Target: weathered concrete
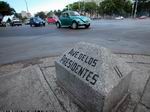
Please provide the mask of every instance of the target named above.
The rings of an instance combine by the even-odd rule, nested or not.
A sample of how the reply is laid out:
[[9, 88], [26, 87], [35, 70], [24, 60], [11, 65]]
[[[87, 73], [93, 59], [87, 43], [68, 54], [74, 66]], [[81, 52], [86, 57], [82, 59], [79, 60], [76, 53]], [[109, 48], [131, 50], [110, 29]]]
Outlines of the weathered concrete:
[[55, 67], [51, 67], [47, 68], [49, 67], [44, 67], [42, 70], [45, 77], [48, 83], [51, 87], [52, 91], [54, 92], [57, 97], [59, 102], [61, 102], [62, 105], [61, 105], [64, 109], [65, 107], [66, 112], [84, 112], [79, 106], [72, 101], [65, 91], [63, 91], [60, 87], [56, 82], [57, 82], [56, 77]]
[[16, 63], [18, 64], [10, 64], [2, 66], [0, 66], [0, 76], [6, 74], [7, 74], [14, 71], [21, 70], [22, 69], [24, 65], [20, 63]]
[[146, 108], [144, 105], [140, 104], [139, 103], [135, 111], [138, 112], [150, 112], [150, 109]]
[[[54, 65], [54, 59], [57, 57], [46, 57], [48, 58], [43, 58], [38, 60], [34, 63], [33, 60], [24, 61], [11, 64], [3, 65], [0, 66], [0, 74], [4, 80], [6, 80], [4, 76], [6, 76], [7, 80], [10, 75], [10, 79], [15, 79], [17, 84], [18, 84], [22, 84], [17, 82], [20, 81], [16, 79], [16, 74], [20, 73], [21, 77], [27, 73], [21, 74], [21, 70], [22, 71], [24, 71], [23, 67], [28, 67], [27, 69], [28, 71], [31, 66], [32, 65], [39, 65], [39, 66], [42, 71], [43, 76], [45, 76], [45, 80], [41, 76], [41, 83], [45, 85], [44, 87], [47, 92], [49, 95], [47, 96], [54, 96], [50, 98], [53, 100], [49, 101], [56, 105], [56, 111], [59, 112], [59, 108], [61, 112], [65, 111], [64, 110], [68, 112], [83, 112], [72, 100], [58, 85], [56, 82], [56, 75]], [[150, 56], [137, 55], [125, 54], [118, 54], [116, 55], [124, 59], [134, 70], [133, 75], [132, 73], [132, 78], [129, 90], [130, 94], [129, 98], [123, 102], [116, 112], [144, 112], [144, 110], [146, 110], [145, 112], [150, 112], [149, 108], [146, 106], [150, 107], [150, 105], [147, 105], [143, 104], [142, 100], [146, 99], [148, 102], [150, 95], [150, 94], [144, 95], [148, 92], [147, 88], [150, 86], [146, 84], [148, 84], [150, 75]], [[32, 98], [29, 99], [32, 100], [27, 102], [32, 102], [33, 98], [36, 98], [33, 96], [37, 93], [31, 94], [33, 93], [28, 93]], [[7, 102], [7, 95], [4, 96], [0, 96], [0, 99], [5, 99]], [[25, 102], [17, 101], [22, 103], [20, 104], [22, 105], [26, 105], [23, 107], [27, 107]], [[34, 103], [36, 104], [38, 102], [41, 106], [45, 104], [39, 101], [38, 101]], [[6, 86], [3, 83], [0, 78], [0, 85], [4, 85], [3, 88]], [[11, 88], [11, 90], [10, 91], [8, 87], [8, 94], [10, 94], [9, 92], [13, 91], [15, 88]], [[18, 89], [19, 92], [20, 86], [20, 85], [15, 89]], [[19, 99], [19, 96], [17, 100], [22, 100], [22, 98]], [[11, 102], [13, 102], [13, 99], [11, 99]], [[9, 72], [9, 76], [7, 75]], [[31, 89], [33, 89], [31, 85]], [[47, 81], [45, 81], [46, 78]], [[39, 94], [38, 97], [40, 96]], [[58, 107], [63, 107], [61, 108]]]
[[[144, 91], [144, 94], [143, 94], [141, 103], [145, 105], [146, 107], [150, 109], [150, 76], [147, 82], [147, 84]], [[149, 73], [150, 75], [150, 70]]]
[[33, 66], [33, 67], [30, 66], [26, 68], [16, 72], [1, 76], [0, 77], [0, 110], [41, 110], [48, 110], [52, 111], [63, 112], [63, 110], [56, 99], [56, 98], [49, 88], [45, 81], [45, 80], [40, 70], [37, 66]]
[[123, 97], [128, 91], [129, 83], [131, 78], [132, 70], [130, 66], [121, 59], [115, 55], [111, 53], [108, 49], [104, 48], [100, 48], [99, 46], [93, 44], [85, 43], [78, 43], [75, 47], [69, 50], [61, 56], [60, 57], [56, 62], [56, 73], [58, 82], [70, 93], [78, 100], [83, 108], [93, 112], [109, 112]]
[[54, 67], [55, 66], [54, 61], [55, 59], [56, 61], [57, 57], [47, 57], [49, 58], [40, 59], [40, 63], [41, 62], [43, 63], [39, 64], [40, 67], [43, 68], [41, 67], [45, 68], [46, 66], [46, 68], [50, 67]]

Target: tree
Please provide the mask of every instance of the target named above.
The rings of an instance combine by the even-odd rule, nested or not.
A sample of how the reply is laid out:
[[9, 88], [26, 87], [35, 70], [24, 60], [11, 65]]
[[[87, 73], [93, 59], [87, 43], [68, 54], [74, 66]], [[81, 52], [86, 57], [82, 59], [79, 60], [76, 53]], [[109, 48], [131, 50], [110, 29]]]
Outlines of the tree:
[[130, 0], [105, 0], [98, 5], [100, 5], [99, 10], [99, 11], [102, 15], [106, 14], [107, 15], [119, 15], [126, 16], [130, 14], [131, 14], [132, 8], [132, 4]]
[[21, 20], [22, 20], [22, 16], [21, 13], [15, 13], [14, 15], [15, 17], [20, 19]]
[[53, 11], [49, 11], [47, 14], [47, 17], [52, 17], [54, 15]]
[[0, 18], [0, 24], [2, 20], [5, 15], [11, 15], [15, 13], [15, 10], [12, 8], [10, 6], [7, 2], [1, 1], [0, 2], [0, 16], [1, 14], [2, 18]]
[[57, 12], [55, 9], [54, 14], [59, 17], [61, 14], [61, 10], [57, 10]]
[[150, 0], [138, 0], [137, 13], [138, 16], [146, 15], [150, 16]]
[[92, 13], [96, 12], [97, 6], [95, 2], [86, 2], [85, 5], [85, 12], [87, 12], [91, 14], [94, 14]]
[[39, 18], [45, 19], [47, 17], [46, 14], [42, 11], [35, 14], [36, 17], [41, 17]]
[[80, 12], [81, 13], [86, 13], [84, 12], [91, 14], [91, 15], [97, 13], [98, 6], [97, 5], [95, 2], [75, 2], [72, 4], [67, 5], [65, 9], [62, 10], [64, 11], [68, 10], [69, 7], [69, 11], [71, 8], [71, 10]]
[[102, 15], [106, 14], [107, 15], [112, 15], [115, 11], [116, 13], [116, 7], [112, 0], [106, 0], [102, 2], [98, 5], [100, 6], [99, 9], [100, 14]]
[[3, 16], [7, 15], [11, 15], [15, 13], [15, 10], [12, 8], [10, 6], [7, 2], [1, 1], [0, 2], [0, 12]]

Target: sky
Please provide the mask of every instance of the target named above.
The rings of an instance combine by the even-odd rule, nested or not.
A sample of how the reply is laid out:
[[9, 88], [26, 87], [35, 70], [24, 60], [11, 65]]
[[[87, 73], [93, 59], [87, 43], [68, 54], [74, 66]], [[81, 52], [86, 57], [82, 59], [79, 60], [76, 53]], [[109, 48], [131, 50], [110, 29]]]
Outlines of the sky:
[[[28, 5], [29, 12], [33, 15], [37, 12], [43, 11], [58, 10], [58, 9], [62, 10], [67, 4], [72, 3], [77, 1], [79, 0], [26, 0]], [[26, 4], [25, 0], [1, 0], [4, 1], [10, 4], [11, 7], [15, 9], [17, 13], [20, 13], [22, 11], [27, 11]]]

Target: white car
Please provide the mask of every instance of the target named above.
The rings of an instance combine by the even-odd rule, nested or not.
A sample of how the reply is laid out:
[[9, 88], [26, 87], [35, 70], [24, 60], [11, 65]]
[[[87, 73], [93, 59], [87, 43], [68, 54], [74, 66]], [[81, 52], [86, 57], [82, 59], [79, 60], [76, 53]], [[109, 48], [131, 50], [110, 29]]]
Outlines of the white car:
[[22, 22], [17, 18], [16, 18], [12, 20], [11, 25], [12, 26], [22, 26]]
[[119, 16], [114, 18], [117, 20], [123, 20], [125, 18], [123, 16]]

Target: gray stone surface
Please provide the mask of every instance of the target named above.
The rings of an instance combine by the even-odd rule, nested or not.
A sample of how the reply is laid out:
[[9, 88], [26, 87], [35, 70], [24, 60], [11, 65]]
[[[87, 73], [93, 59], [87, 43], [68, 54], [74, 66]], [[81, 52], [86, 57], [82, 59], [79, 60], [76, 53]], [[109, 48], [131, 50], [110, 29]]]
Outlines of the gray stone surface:
[[66, 90], [76, 98], [83, 108], [93, 112], [110, 112], [113, 107], [119, 102], [128, 91], [128, 89], [131, 77], [132, 71], [131, 67], [121, 59], [115, 55], [111, 53], [108, 49], [104, 48], [100, 48], [99, 46], [87, 43], [78, 43], [74, 48], [70, 49], [65, 53], [61, 56], [60, 56], [56, 62], [56, 71], [57, 79], [61, 86], [66, 89]]
[[[0, 66], [0, 78], [1, 76], [5, 80], [4, 78], [8, 78], [10, 75], [10, 79], [15, 79], [16, 75], [15, 74], [25, 75], [26, 73], [22, 73], [20, 72], [26, 70], [27, 74], [28, 74], [27, 69], [29, 72], [31, 68], [28, 66], [35, 65], [39, 65], [40, 68], [45, 77], [46, 78], [42, 78], [42, 73], [39, 72], [41, 75], [39, 75], [43, 86], [49, 95], [47, 96], [52, 96], [50, 102], [55, 105], [56, 109], [57, 112], [61, 112], [65, 111], [70, 112], [83, 112], [76, 103], [73, 102], [68, 96], [64, 90], [62, 90], [56, 82], [56, 75], [54, 65], [54, 61], [57, 57], [49, 57], [45, 58], [39, 59], [35, 61], [31, 60], [26, 60], [24, 61]], [[149, 95], [150, 95], [147, 89], [149, 86], [149, 82], [148, 78], [150, 77], [150, 56], [137, 55], [125, 54], [118, 54], [116, 55], [124, 59], [134, 70], [132, 76], [132, 78], [129, 90], [130, 94], [130, 97], [122, 103], [118, 110], [115, 112], [144, 112], [145, 109], [147, 111], [145, 112], [150, 112], [149, 108], [144, 103], [144, 99], [149, 100]], [[27, 94], [33, 97], [29, 99], [32, 100], [27, 102], [32, 102], [35, 94], [35, 93], [29, 93]], [[3, 96], [3, 94], [0, 98], [2, 97], [4, 100], [3, 105], [6, 99], [7, 102], [7, 99], [8, 95]], [[8, 87], [8, 93], [12, 91], [14, 89], [19, 89], [15, 91], [19, 91], [20, 87], [17, 88], [11, 88], [11, 90], [10, 91]], [[27, 107], [25, 102], [18, 101], [16, 102], [21, 102], [24, 107]], [[15, 83], [20, 84], [22, 83], [18, 83], [19, 80], [16, 79], [15, 81], [18, 81]], [[41, 105], [45, 105], [39, 103], [43, 103], [39, 101], [37, 102]], [[1, 86], [1, 83], [5, 83], [2, 80], [0, 83]], [[22, 98], [19, 99], [19, 96], [17, 100], [22, 100]], [[22, 68], [27, 67], [29, 68], [24, 69]], [[33, 85], [29, 87], [33, 88]], [[47, 84], [45, 80], [46, 79], [47, 80]], [[13, 99], [10, 101], [13, 102]], [[5, 87], [5, 86], [6, 85], [2, 86]], [[16, 92], [13, 93], [16, 94]], [[148, 93], [147, 94], [147, 95], [144, 94]], [[6, 76], [8, 77], [3, 77]], [[8, 86], [7, 84], [6, 87]]]
[[55, 94], [58, 100], [61, 104], [63, 107], [64, 109], [65, 107], [66, 112], [83, 112], [83, 111], [79, 106], [74, 103], [73, 102], [68, 96], [66, 92], [61, 89], [60, 86], [58, 86], [56, 78], [56, 74], [55, 69], [54, 67], [45, 68], [45, 66], [42, 70], [44, 75], [45, 75], [45, 77], [48, 83], [51, 87], [52, 90]]
[[56, 99], [54, 95], [51, 91], [47, 85], [39, 68], [40, 67], [34, 66], [30, 66], [26, 68], [19, 71], [14, 72], [6, 75], [0, 76], [0, 110], [48, 110], [52, 111], [63, 112], [63, 110]]
[[55, 61], [57, 57], [50, 57], [48, 58], [40, 59], [40, 60], [42, 63], [38, 65], [42, 68], [53, 67], [54, 67], [55, 63], [54, 65], [54, 59]]
[[142, 96], [144, 89], [145, 86], [148, 79], [150, 75], [149, 73], [150, 69], [150, 65], [136, 64], [135, 63], [133, 64], [133, 63], [129, 65], [132, 66], [134, 69], [132, 76], [132, 80], [129, 88], [129, 92], [131, 93], [131, 97], [132, 101], [136, 102], [140, 102], [139, 101]]
[[6, 74], [10, 73], [11, 72], [18, 71], [16, 70], [21, 70], [22, 69], [24, 65], [19, 63], [15, 64], [11, 64], [0, 66], [0, 76]]
[[[142, 101], [141, 102], [150, 109], [150, 77], [145, 88], [144, 95], [143, 93]], [[150, 70], [149, 73], [150, 75]]]
[[144, 105], [140, 104], [139, 103], [135, 111], [136, 112], [150, 112], [150, 109], [146, 108]]

